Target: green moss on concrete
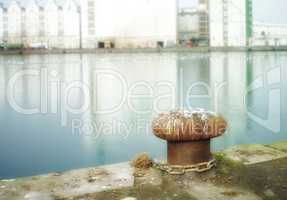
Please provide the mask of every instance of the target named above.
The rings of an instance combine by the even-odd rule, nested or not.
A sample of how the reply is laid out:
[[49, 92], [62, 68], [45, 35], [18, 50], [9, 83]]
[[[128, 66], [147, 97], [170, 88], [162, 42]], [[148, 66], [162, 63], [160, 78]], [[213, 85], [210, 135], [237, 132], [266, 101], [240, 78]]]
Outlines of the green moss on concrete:
[[[273, 160], [266, 162], [249, 165], [244, 165], [240, 162], [236, 162], [231, 160], [223, 153], [217, 153], [213, 155], [216, 159], [218, 164], [215, 172], [215, 176], [210, 179], [214, 184], [234, 186], [243, 188], [247, 190], [250, 190], [265, 200], [285, 200], [287, 192], [287, 158], [284, 158]], [[283, 142], [282, 145], [285, 146]]]
[[287, 153], [287, 141], [280, 141], [282, 142], [278, 142], [271, 145], [268, 145], [268, 146], [276, 149]]
[[233, 171], [241, 170], [240, 169], [244, 168], [244, 164], [241, 162], [232, 160], [228, 158], [225, 153], [219, 152], [218, 153], [214, 153], [213, 155], [217, 162], [217, 166], [216, 171], [217, 175], [231, 175], [229, 174]]

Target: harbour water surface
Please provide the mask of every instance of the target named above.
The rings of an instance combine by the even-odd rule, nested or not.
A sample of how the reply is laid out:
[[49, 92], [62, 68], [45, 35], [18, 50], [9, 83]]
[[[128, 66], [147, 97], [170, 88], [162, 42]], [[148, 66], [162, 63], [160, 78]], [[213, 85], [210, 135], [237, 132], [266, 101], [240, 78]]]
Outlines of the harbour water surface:
[[115, 163], [129, 160], [138, 153], [147, 152], [154, 158], [164, 158], [166, 153], [165, 143], [153, 136], [150, 125], [151, 121], [156, 114], [180, 107], [187, 108], [202, 108], [218, 112], [228, 120], [229, 128], [225, 135], [212, 141], [212, 147], [214, 151], [223, 149], [238, 144], [258, 143], [269, 144], [287, 138], [287, 52], [261, 52], [247, 53], [241, 52], [231, 53], [167, 53], [159, 54], [155, 53], [141, 54], [87, 54], [7, 56], [0, 56], [0, 178], [8, 178], [46, 173], [56, 171]]

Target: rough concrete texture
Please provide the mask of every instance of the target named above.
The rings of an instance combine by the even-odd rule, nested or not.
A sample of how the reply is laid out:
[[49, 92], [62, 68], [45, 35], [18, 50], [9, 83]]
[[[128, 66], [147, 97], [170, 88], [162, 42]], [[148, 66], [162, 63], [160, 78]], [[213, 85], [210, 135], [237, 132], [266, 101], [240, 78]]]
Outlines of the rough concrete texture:
[[59, 174], [50, 174], [42, 176], [38, 176], [25, 178], [21, 178], [16, 180], [4, 180], [0, 181], [0, 200], [24, 199], [33, 200], [37, 199], [41, 200], [61, 198], [66, 198], [107, 190], [133, 186], [134, 182], [133, 170], [128, 163], [119, 164], [95, 168], [83, 169], [71, 171]]
[[220, 200], [231, 200], [229, 199], [238, 200], [261, 200], [261, 198], [255, 194], [251, 192], [250, 191], [235, 187], [219, 186], [209, 183], [197, 181], [193, 181], [189, 186], [189, 193], [193, 195], [196, 199]]
[[256, 200], [287, 200], [287, 154], [277, 149], [286, 149], [287, 142], [281, 142], [283, 143], [271, 145], [270, 147], [262, 145], [245, 145], [234, 147], [216, 155], [218, 162], [217, 168], [204, 173], [188, 173], [184, 175], [176, 176], [172, 176], [162, 172], [155, 168], [134, 170], [128, 163], [77, 170], [62, 173], [58, 173], [12, 180], [0, 180], [0, 199], [3, 200], [69, 200], [103, 200], [107, 199], [112, 200], [136, 200], [171, 199], [178, 200]]
[[287, 157], [287, 153], [284, 152], [270, 147], [258, 144], [255, 144], [251, 145], [242, 145], [233, 147], [224, 151], [225, 155], [225, 156], [234, 161], [235, 161], [241, 162], [247, 165], [249, 164], [253, 164], [257, 163], [264, 162], [276, 159]]

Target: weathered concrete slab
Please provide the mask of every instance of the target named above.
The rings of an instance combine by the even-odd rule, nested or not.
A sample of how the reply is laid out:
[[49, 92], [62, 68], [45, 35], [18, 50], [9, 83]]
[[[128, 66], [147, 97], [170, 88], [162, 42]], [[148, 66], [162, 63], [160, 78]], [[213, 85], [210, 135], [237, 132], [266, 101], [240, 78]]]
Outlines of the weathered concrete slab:
[[287, 157], [287, 153], [270, 147], [258, 144], [255, 144], [251, 145], [242, 145], [233, 147], [222, 152], [224, 152], [226, 156], [226, 157], [234, 161], [244, 162], [243, 163], [243, 164], [248, 165], [257, 163], [264, 162]]
[[58, 198], [66, 198], [83, 195], [84, 194], [99, 192], [112, 189], [115, 189], [133, 186], [134, 182], [133, 169], [128, 163], [122, 163], [120, 164], [104, 166], [97, 168], [80, 169], [59, 174], [47, 174], [49, 175], [31, 177], [8, 181], [9, 180], [4, 180], [0, 181], [0, 199], [3, 200], [23, 199], [34, 200], [38, 199], [47, 200]]
[[240, 188], [232, 187], [228, 187], [218, 186], [210, 183], [197, 181], [194, 181], [190, 184], [188, 192], [191, 194], [196, 198], [198, 199], [219, 200], [262, 200], [262, 198], [261, 198], [255, 194]]
[[277, 149], [281, 151], [283, 151], [287, 153], [287, 141], [280, 141], [282, 142], [278, 142], [271, 145], [267, 145], [273, 148]]
[[[161, 172], [158, 170], [147, 170], [143, 177], [136, 178], [136, 184], [149, 184], [160, 185], [161, 188], [166, 188], [173, 187], [175, 193], [169, 199], [177, 199], [180, 193], [180, 189], [190, 194], [193, 200], [200, 200], [202, 199], [215, 200], [263, 200], [254, 193], [245, 189], [235, 186], [218, 184], [209, 180], [216, 176], [216, 171], [214, 170], [200, 174], [194, 172], [188, 173], [183, 176], [175, 176], [161, 175]], [[161, 180], [161, 182], [154, 183], [148, 180]]]
[[135, 173], [135, 185], [147, 185], [147, 184], [151, 185], [158, 186], [162, 184], [162, 179], [160, 174], [159, 171], [153, 168], [149, 168], [151, 169], [140, 171]]

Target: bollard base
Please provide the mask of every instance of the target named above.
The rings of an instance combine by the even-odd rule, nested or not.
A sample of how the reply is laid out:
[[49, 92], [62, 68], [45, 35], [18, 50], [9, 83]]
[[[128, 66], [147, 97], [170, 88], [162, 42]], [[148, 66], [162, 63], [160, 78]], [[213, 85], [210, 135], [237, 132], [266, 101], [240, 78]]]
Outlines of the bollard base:
[[196, 141], [176, 142], [168, 141], [167, 145], [168, 159], [168, 164], [171, 165], [191, 165], [209, 161], [213, 158], [212, 157], [210, 150], [210, 140], [206, 140], [202, 141]]

